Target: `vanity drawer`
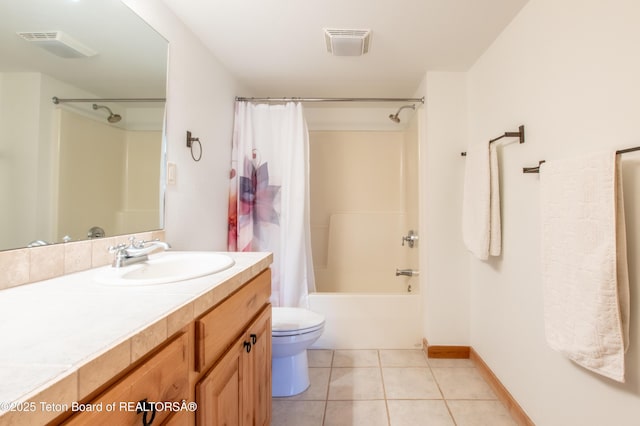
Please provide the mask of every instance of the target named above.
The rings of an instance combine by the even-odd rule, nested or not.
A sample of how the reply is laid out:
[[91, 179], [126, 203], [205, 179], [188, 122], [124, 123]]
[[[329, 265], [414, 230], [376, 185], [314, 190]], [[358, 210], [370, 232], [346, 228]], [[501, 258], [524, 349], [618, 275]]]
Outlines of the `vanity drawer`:
[[[93, 400], [82, 406], [89, 408], [95, 408], [101, 411], [88, 411], [81, 412], [71, 417], [65, 425], [107, 424], [112, 425], [142, 425], [143, 413], [138, 414], [135, 409], [143, 406], [137, 402], [145, 400], [155, 403], [157, 409], [152, 424], [161, 424], [177, 411], [177, 406], [165, 403], [180, 403], [185, 399], [188, 403], [189, 395], [188, 335], [184, 333], [178, 337], [130, 373], [110, 387], [103, 393]], [[146, 413], [147, 423], [151, 421], [153, 412]]]
[[267, 269], [260, 274], [209, 312], [196, 321], [196, 354], [195, 365], [196, 371], [200, 372], [214, 363], [243, 331], [249, 323], [269, 301], [271, 290], [271, 270]]

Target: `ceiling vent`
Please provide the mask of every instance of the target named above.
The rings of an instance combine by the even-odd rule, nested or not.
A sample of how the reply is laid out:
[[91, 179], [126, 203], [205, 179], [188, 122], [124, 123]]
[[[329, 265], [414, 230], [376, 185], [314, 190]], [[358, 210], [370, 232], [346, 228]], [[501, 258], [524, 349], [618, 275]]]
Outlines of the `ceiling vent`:
[[17, 35], [27, 41], [31, 42], [40, 47], [60, 57], [67, 58], [77, 58], [94, 56], [98, 53], [89, 48], [62, 31], [50, 31], [48, 32], [18, 32]]
[[324, 31], [326, 44], [328, 52], [336, 56], [359, 56], [368, 52], [371, 32], [370, 30], [346, 29], [329, 29], [325, 28]]

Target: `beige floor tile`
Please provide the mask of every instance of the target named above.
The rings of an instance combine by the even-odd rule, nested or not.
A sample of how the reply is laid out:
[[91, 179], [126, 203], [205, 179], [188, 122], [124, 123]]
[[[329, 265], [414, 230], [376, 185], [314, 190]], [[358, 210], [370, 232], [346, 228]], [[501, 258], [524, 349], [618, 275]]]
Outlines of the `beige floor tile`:
[[310, 386], [303, 392], [297, 395], [278, 399], [289, 400], [309, 400], [324, 401], [327, 399], [328, 387], [331, 368], [317, 368], [309, 367], [309, 374]]
[[428, 367], [426, 356], [422, 350], [379, 350], [381, 367]]
[[324, 426], [349, 426], [356, 425], [379, 426], [389, 426], [386, 405], [384, 400], [368, 400], [366, 401], [327, 401]]
[[475, 367], [475, 363], [469, 359], [447, 359], [429, 358], [428, 361], [429, 366], [434, 368], [443, 367], [464, 367], [468, 368]]
[[384, 399], [384, 396], [381, 373], [379, 368], [357, 368], [332, 368], [329, 386], [328, 400], [354, 400], [377, 399]]
[[385, 389], [387, 399], [442, 399], [442, 395], [429, 368], [425, 367], [407, 367], [405, 368], [383, 368], [383, 378]]
[[334, 350], [317, 349], [308, 351], [310, 386], [306, 391], [293, 397], [272, 399], [272, 426], [362, 426], [385, 426], [513, 426], [517, 424], [480, 374], [472, 361], [468, 359], [427, 359], [420, 350], [407, 349], [397, 350]]
[[457, 401], [446, 401], [458, 426], [517, 426], [517, 423], [514, 421], [505, 407], [500, 401], [476, 401], [461, 400]]
[[272, 417], [271, 426], [322, 426], [325, 407], [325, 401], [293, 401], [278, 399], [272, 400]]
[[335, 350], [333, 358], [333, 367], [379, 367], [378, 351], [376, 350]]
[[445, 399], [496, 399], [497, 397], [475, 368], [431, 368], [434, 376], [443, 394]]
[[419, 425], [438, 426], [455, 426], [444, 401], [440, 400], [387, 400], [389, 412], [390, 422], [390, 426], [415, 426]]
[[309, 367], [331, 367], [333, 356], [333, 350], [313, 349], [307, 351], [308, 359], [308, 363]]

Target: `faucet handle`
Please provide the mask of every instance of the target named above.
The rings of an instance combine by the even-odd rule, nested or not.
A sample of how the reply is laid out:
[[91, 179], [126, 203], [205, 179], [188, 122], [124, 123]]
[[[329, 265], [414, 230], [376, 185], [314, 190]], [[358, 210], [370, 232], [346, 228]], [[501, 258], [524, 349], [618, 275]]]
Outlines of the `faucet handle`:
[[108, 252], [113, 254], [119, 252], [127, 247], [128, 246], [124, 243], [121, 243], [115, 246], [109, 246], [108, 248]]
[[128, 238], [129, 242], [129, 248], [142, 248], [144, 245], [145, 241], [139, 240], [141, 241], [137, 241], [135, 236], [132, 236]]
[[419, 238], [417, 234], [412, 230], [409, 230], [407, 236], [403, 236], [402, 239], [402, 246], [404, 246], [406, 241], [411, 249], [412, 248], [413, 248], [415, 243], [418, 239]]

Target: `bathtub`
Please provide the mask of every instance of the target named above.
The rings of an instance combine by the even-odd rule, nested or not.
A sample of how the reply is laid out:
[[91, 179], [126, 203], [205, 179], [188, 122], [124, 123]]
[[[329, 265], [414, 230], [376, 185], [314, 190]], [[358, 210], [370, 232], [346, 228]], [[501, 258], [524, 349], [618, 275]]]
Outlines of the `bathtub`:
[[419, 293], [411, 294], [406, 293], [394, 294], [325, 293], [310, 293], [309, 298], [309, 309], [322, 314], [326, 317], [324, 332], [312, 347], [318, 349], [413, 349], [422, 347], [421, 312], [421, 299]]

